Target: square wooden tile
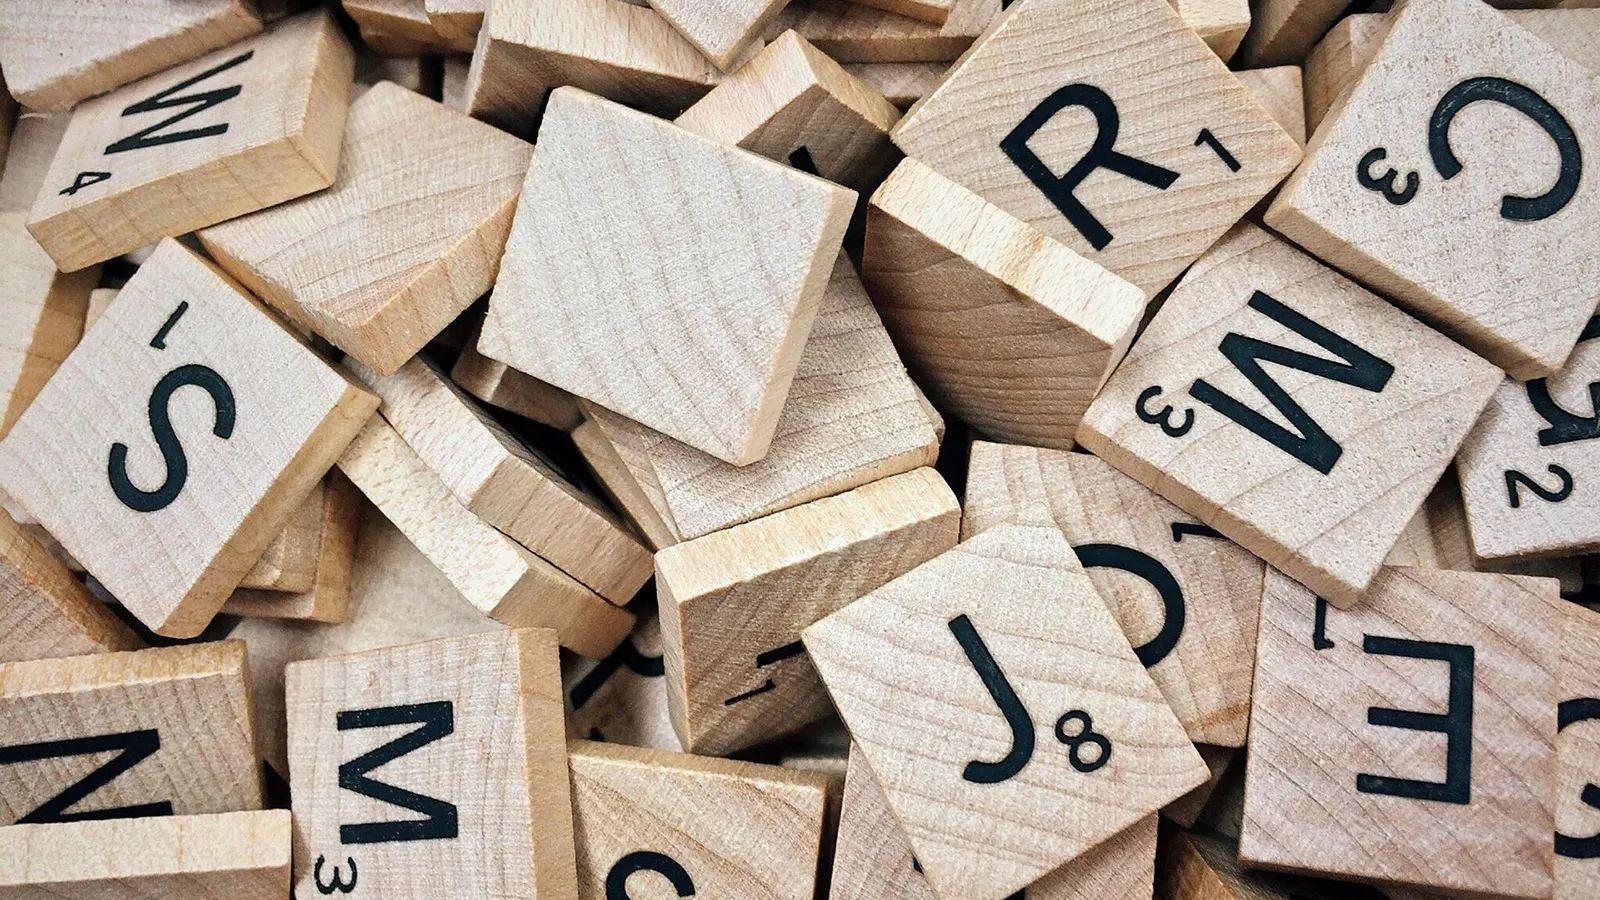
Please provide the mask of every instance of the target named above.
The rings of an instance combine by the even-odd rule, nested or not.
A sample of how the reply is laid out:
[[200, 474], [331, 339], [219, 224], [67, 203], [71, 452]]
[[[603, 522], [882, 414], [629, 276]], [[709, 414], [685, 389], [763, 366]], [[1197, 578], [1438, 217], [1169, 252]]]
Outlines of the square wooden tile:
[[1573, 603], [1563, 603], [1564, 634], [1561, 667], [1558, 679], [1558, 712], [1556, 798], [1555, 892], [1552, 900], [1586, 900], [1600, 891], [1600, 787], [1595, 786], [1600, 777], [1600, 675], [1593, 662], [1600, 657], [1600, 614]]
[[587, 740], [674, 751], [683, 750], [669, 716], [661, 627], [658, 615], [654, 610], [642, 612], [633, 630], [612, 653], [602, 659], [571, 658], [563, 664], [563, 679], [569, 735]]
[[125, 624], [37, 540], [9, 515], [0, 511], [0, 599], [0, 662], [76, 656], [138, 649], [144, 645]]

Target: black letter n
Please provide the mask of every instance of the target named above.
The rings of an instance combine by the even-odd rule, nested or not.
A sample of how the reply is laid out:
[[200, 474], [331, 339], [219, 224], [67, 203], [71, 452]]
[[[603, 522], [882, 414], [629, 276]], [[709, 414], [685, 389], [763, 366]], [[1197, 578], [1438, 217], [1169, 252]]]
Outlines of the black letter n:
[[1358, 792], [1465, 805], [1470, 804], [1471, 762], [1475, 652], [1473, 646], [1391, 638], [1368, 635], [1364, 638], [1363, 650], [1370, 654], [1443, 661], [1449, 663], [1449, 698], [1445, 714], [1422, 713], [1373, 706], [1368, 709], [1368, 721], [1371, 725], [1441, 733], [1446, 736], [1446, 777], [1444, 782], [1431, 782], [1388, 776], [1357, 774]]
[[370, 771], [453, 733], [453, 705], [448, 701], [338, 712], [336, 722], [339, 731], [418, 723], [422, 726], [340, 766], [338, 771], [341, 788], [424, 815], [426, 819], [341, 825], [340, 838], [342, 844], [376, 843], [455, 838], [458, 834], [458, 812], [454, 804], [405, 790], [367, 777]]
[[104, 151], [107, 155], [226, 133], [229, 127], [227, 123], [216, 124], [194, 129], [161, 134], [161, 130], [194, 115], [201, 113], [239, 95], [243, 89], [237, 85], [184, 96], [172, 96], [178, 92], [187, 89], [212, 76], [242, 64], [253, 57], [252, 49], [193, 77], [127, 107], [120, 113], [123, 117], [174, 108], [189, 107], [158, 123], [108, 145]]

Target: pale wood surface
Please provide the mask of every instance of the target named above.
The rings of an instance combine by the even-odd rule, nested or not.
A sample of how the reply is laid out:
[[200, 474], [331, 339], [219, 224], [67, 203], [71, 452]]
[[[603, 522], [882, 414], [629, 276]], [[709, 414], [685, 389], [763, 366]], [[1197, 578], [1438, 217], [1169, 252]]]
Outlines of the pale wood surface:
[[1303, 73], [1300, 66], [1290, 65], [1267, 68], [1236, 71], [1235, 76], [1250, 92], [1255, 99], [1303, 149], [1310, 135], [1307, 128]]
[[[1384, 900], [1385, 895], [1346, 883], [1318, 882], [1298, 877], [1241, 868], [1237, 859], [1237, 845], [1226, 837], [1175, 831], [1169, 836], [1163, 834], [1163, 844], [1157, 859], [1157, 895], [1164, 900]], [[1400, 900], [1399, 894], [1389, 900]]]
[[767, 455], [758, 463], [737, 467], [593, 404], [583, 404], [591, 421], [611, 447], [586, 452], [597, 470], [609, 459], [626, 473], [631, 500], [622, 502], [636, 521], [645, 521], [657, 549], [675, 541], [690, 539], [935, 462], [942, 421], [919, 401], [918, 393], [849, 260], [838, 255]]
[[374, 417], [339, 461], [340, 470], [400, 529], [480, 612], [512, 627], [548, 627], [557, 630], [562, 645], [584, 655], [598, 657], [610, 653], [629, 631], [635, 618], [491, 526], [460, 504], [437, 474], [428, 467], [381, 416]]
[[89, 293], [88, 303], [85, 317], [84, 332], [92, 327], [101, 317], [120, 291], [116, 288], [94, 288]]
[[1318, 40], [1322, 38], [1349, 5], [1341, 0], [1258, 0], [1253, 6], [1253, 22], [1239, 49], [1240, 60], [1249, 66], [1272, 66], [1298, 63], [1304, 60]]
[[481, 326], [473, 326], [449, 375], [454, 383], [483, 402], [563, 431], [571, 432], [583, 422], [584, 418], [575, 399], [568, 393], [479, 353], [477, 347]]
[[467, 84], [470, 71], [471, 57], [452, 55], [444, 58], [441, 88], [441, 100], [446, 106], [461, 112], [468, 112]]
[[531, 145], [397, 85], [381, 82], [351, 106], [334, 188], [199, 232], [200, 240], [224, 268], [294, 322], [322, 336], [357, 360], [386, 374], [394, 372], [492, 285], [532, 150]]
[[[1395, 122], [1429, 122], [1447, 93], [1475, 78], [1504, 78], [1531, 90], [1563, 117], [1579, 146], [1600, 140], [1600, 88], [1590, 72], [1497, 11], [1472, 0], [1413, 0], [1396, 13], [1377, 55], [1327, 115], [1306, 158], [1266, 214], [1267, 223], [1314, 254], [1393, 298], [1398, 304], [1466, 344], [1520, 380], [1545, 376], [1560, 368], [1599, 300], [1600, 261], [1577, 251], [1569, 237], [1600, 220], [1600, 188], [1579, 175], [1569, 202], [1535, 220], [1507, 219], [1502, 212], [1503, 198], [1555, 194], [1556, 143], [1525, 115], [1502, 103], [1476, 104], [1448, 131], [1451, 158], [1467, 161], [1460, 177], [1444, 181], [1425, 126], [1397, 127]], [[1523, 160], [1525, 164], [1496, 178], [1485, 172], [1492, 158]], [[1412, 198], [1398, 205], [1385, 194], [1409, 189], [1411, 171], [1418, 175]], [[1397, 173], [1391, 187], [1365, 188], [1361, 179], [1382, 179], [1391, 168]], [[1419, 67], [1422, 58], [1449, 62]]]
[[874, 90], [882, 95], [902, 112], [935, 87], [949, 68], [948, 64], [941, 62], [904, 62], [900, 63], [850, 63], [844, 65], [845, 70]]
[[[294, 663], [287, 668], [286, 681], [294, 822], [294, 880], [298, 897], [317, 896], [315, 860], [324, 858], [350, 881], [352, 858], [363, 895], [401, 900], [473, 900], [487, 896], [517, 900], [575, 900], [573, 835], [556, 637], [549, 629], [513, 629]], [[408, 730], [431, 739], [403, 750], [366, 779], [429, 798], [453, 812], [454, 830], [431, 839], [384, 839], [349, 841], [343, 835], [350, 824], [418, 821], [417, 813], [348, 788], [345, 773], [356, 761], [406, 734], [390, 727], [338, 727], [342, 715], [397, 707], [414, 710]], [[438, 726], [448, 714], [448, 731]]]
[[955, 0], [850, 0], [856, 3], [895, 13], [907, 17], [938, 24], [944, 23], [950, 15]]
[[[378, 400], [310, 350], [215, 268], [175, 241], [167, 240], [126, 284], [121, 295], [0, 444], [0, 486], [21, 503], [139, 619], [160, 634], [181, 638], [198, 634], [377, 406]], [[127, 446], [123, 470], [107, 466], [118, 445]], [[176, 392], [151, 412], [163, 385]], [[181, 480], [172, 472], [180, 453], [186, 462]], [[119, 495], [107, 468], [121, 476]]]
[[1067, 449], [1085, 409], [1131, 342], [1145, 305], [1142, 290], [914, 159], [906, 159], [871, 197], [862, 277], [910, 371], [936, 403], [993, 439]]
[[241, 0], [127, 0], [109, 6], [95, 0], [54, 0], [9, 4], [0, 25], [0, 63], [6, 71], [6, 81], [12, 95], [31, 109], [50, 111], [66, 109], [87, 98], [172, 67], [263, 30], [252, 4]]
[[[1193, 518], [1131, 478], [1094, 456], [974, 441], [969, 462], [962, 527], [964, 539], [1005, 523], [1051, 524], [1060, 529], [1070, 544], [1088, 556], [1079, 559], [1130, 641], [1147, 659], [1149, 673], [1192, 740], [1198, 743], [1242, 747], [1248, 726], [1257, 621], [1265, 566], [1257, 557], [1227, 539], [1184, 530], [1200, 528]], [[1175, 598], [1165, 596], [1175, 586]]]
[[82, 337], [91, 291], [101, 278], [100, 265], [63, 275], [26, 229], [24, 211], [0, 211], [0, 269], [6, 276], [0, 283], [0, 378], [0, 436], [5, 435]]
[[[1556, 677], [1561, 650], [1561, 605], [1554, 580], [1492, 574], [1384, 568], [1359, 606], [1349, 610], [1327, 608], [1309, 591], [1279, 573], [1270, 573], [1263, 600], [1240, 857], [1247, 864], [1397, 882], [1445, 890], [1522, 897], [1551, 896]], [[1427, 729], [1431, 722], [1387, 728], [1371, 723], [1374, 709], [1388, 709], [1465, 717], [1468, 690], [1472, 709], [1456, 749], [1457, 770], [1448, 770], [1452, 737]], [[1446, 802], [1357, 789], [1360, 774], [1435, 783], [1458, 782], [1465, 791]], [[1466, 664], [1439, 655], [1472, 653], [1469, 678]], [[1381, 640], [1411, 642], [1388, 648]], [[1441, 656], [1409, 659], [1403, 653]]]
[[283, 528], [257, 559], [254, 566], [240, 582], [240, 587], [286, 592], [297, 592], [309, 589], [314, 582], [318, 557], [322, 545], [323, 503], [327, 482], [325, 477], [297, 505]]
[[72, 117], [70, 113], [46, 114], [24, 111], [18, 118], [12, 132], [4, 167], [0, 175], [0, 211], [26, 211], [31, 208], [45, 181], [48, 170]]
[[1002, 0], [956, 0], [942, 25], [842, 0], [791, 0], [765, 34], [769, 41], [791, 28], [840, 63], [949, 62], [957, 59], [1000, 11]]
[[457, 502], [500, 531], [612, 602], [625, 605], [652, 575], [651, 553], [595, 499], [583, 493], [481, 409], [430, 362], [416, 357], [391, 375], [382, 376], [359, 364], [352, 364], [356, 374], [383, 399], [382, 414], [409, 447], [450, 490]]
[[291, 833], [291, 813], [285, 809], [200, 815], [0, 827], [0, 898], [7, 900], [50, 900], [66, 896], [81, 900], [142, 900], [153, 896], [168, 900], [286, 900], [289, 888]]
[[242, 589], [234, 591], [222, 608], [222, 613], [251, 617], [297, 619], [331, 623], [344, 621], [350, 597], [351, 567], [363, 505], [359, 491], [337, 470], [333, 470], [311, 496], [311, 508], [316, 518], [316, 539], [313, 550], [311, 583], [304, 589], [297, 591]]
[[1360, 75], [1384, 31], [1387, 17], [1381, 14], [1358, 14], [1341, 19], [1316, 45], [1304, 59], [1304, 73], [1306, 93], [1306, 114], [1308, 128], [1314, 133], [1336, 100]]
[[[1152, 294], [1168, 284], [1295, 167], [1302, 151], [1164, 0], [1032, 0], [1009, 8], [935, 89], [906, 113], [892, 134], [895, 143], [912, 157]], [[1083, 159], [1098, 135], [1110, 142], [1088, 110], [1063, 106], [1051, 117], [1050, 99], [1075, 82], [1111, 102], [1119, 122], [1112, 150], [1161, 168], [1174, 178], [1165, 189], [1113, 171], [1094, 172], [1071, 193], [1098, 225], [1084, 233], [1001, 147], [1008, 134], [1028, 135], [1029, 115], [1044, 116], [1025, 146], [1048, 171], [1034, 175], [1063, 190], [1055, 179]], [[1223, 147], [1238, 169], [1200, 137], [1203, 130]]]
[[[580, 90], [565, 87], [552, 94], [479, 344], [479, 351], [738, 466], [755, 462], [766, 454], [848, 222], [856, 193], [778, 163], [717, 143]], [[625, 181], [612, 176], [620, 170], [633, 174]]]
[[488, 0], [425, 0], [425, 8], [429, 19], [440, 35], [455, 46], [464, 46], [469, 50], [474, 46], [488, 5]]
[[639, 621], [626, 639], [604, 661], [574, 657], [563, 663], [563, 682], [569, 735], [589, 740], [674, 751], [683, 750], [669, 716], [660, 618], [653, 612], [640, 612]]
[[[1600, 614], [1571, 603], [1565, 603], [1561, 668], [1558, 677], [1558, 701], [1570, 704], [1573, 720], [1557, 734], [1556, 833], [1584, 841], [1600, 833], [1600, 808], [1592, 801], [1593, 784], [1600, 779], [1600, 722], [1596, 722], [1596, 704], [1600, 702], [1600, 674], [1593, 661], [1600, 658]], [[1573, 856], [1558, 852], [1555, 858], [1555, 891], [1552, 900], [1586, 900], [1600, 891], [1600, 864], [1593, 858], [1584, 859], [1581, 847]]]
[[8, 514], [0, 512], [0, 662], [75, 656], [136, 649], [144, 645], [106, 606], [93, 597], [62, 563]]
[[[7, 755], [36, 756], [0, 764], [0, 826], [14, 825], [124, 754], [141, 757], [101, 787], [55, 813], [45, 809], [41, 818], [134, 808], [136, 815], [154, 815], [145, 805], [169, 803], [172, 814], [185, 815], [260, 809], [262, 796], [250, 716], [244, 645], [236, 640], [136, 651], [0, 664], [0, 737]], [[101, 739], [97, 746], [27, 749], [30, 745]]]
[[1226, 62], [1233, 57], [1251, 24], [1251, 10], [1249, 0], [1168, 0], [1187, 26], [1193, 29], [1220, 59]]
[[[627, 419], [606, 413], [603, 408], [587, 405], [591, 417], [570, 433], [576, 448], [614, 506], [620, 510], [653, 551], [676, 544], [679, 539], [675, 524], [669, 523], [661, 511], [666, 509], [665, 495], [653, 477], [648, 477], [650, 464], [638, 439], [647, 431], [641, 426], [627, 428]], [[619, 423], [620, 432], [607, 433], [595, 419], [608, 417]]]
[[452, 42], [441, 33], [429, 16], [424, 0], [341, 0], [342, 8], [357, 24], [363, 33], [376, 32], [436, 52], [447, 50], [468, 51], [472, 49], [472, 41]]
[[650, 6], [724, 72], [732, 71], [745, 51], [786, 4], [787, 0], [651, 0]]
[[[1503, 375], [1494, 367], [1344, 277], [1255, 226], [1241, 225], [1200, 260], [1179, 284], [1085, 416], [1077, 438], [1087, 448], [1342, 608], [1355, 602], [1442, 473]], [[1282, 395], [1270, 401], [1221, 350], [1226, 339], [1239, 362], [1257, 365], [1257, 353], [1298, 353], [1338, 369], [1346, 382], [1285, 364], [1263, 368], [1257, 383]], [[1251, 427], [1196, 398], [1197, 394], [1265, 417]], [[1288, 410], [1307, 421], [1287, 421]]]
[[[129, 85], [77, 107], [30, 214], [29, 228], [62, 270], [73, 271], [154, 243], [316, 191], [333, 184], [353, 75], [353, 53], [329, 13], [316, 11], [278, 23], [264, 34]], [[169, 111], [173, 95], [197, 98], [178, 125]]]
[[1241, 758], [1242, 748], [1221, 747], [1207, 744], [1197, 744], [1196, 748], [1210, 770], [1208, 781], [1161, 809], [1161, 816], [1184, 829], [1193, 829], [1201, 814], [1217, 792], [1235, 759]]
[[[629, 855], [641, 852], [662, 855], [693, 883], [693, 896], [748, 898], [752, 900], [812, 900], [827, 786], [826, 776], [765, 765], [576, 740], [570, 744], [574, 835], [577, 846], [579, 897], [583, 900], [610, 900], [619, 896], [643, 898], [671, 896], [658, 868], [627, 877]], [[624, 886], [621, 894], [607, 886], [616, 878]]]
[[656, 555], [656, 582], [660, 605], [669, 707], [678, 737], [688, 752], [721, 756], [786, 733], [829, 715], [832, 709], [822, 683], [797, 644], [802, 629], [955, 546], [960, 528], [960, 506], [938, 472], [924, 467], [664, 549]]
[[[1018, 525], [990, 529], [804, 630], [804, 643], [834, 702], [881, 784], [937, 894], [980, 900], [999, 900], [1086, 852], [1205, 781], [1208, 771], [1057, 529]], [[994, 698], [996, 687], [1011, 691], [1006, 716]], [[1112, 749], [1081, 739], [1085, 723]], [[1037, 746], [1023, 738], [1020, 727], [1036, 734]]]

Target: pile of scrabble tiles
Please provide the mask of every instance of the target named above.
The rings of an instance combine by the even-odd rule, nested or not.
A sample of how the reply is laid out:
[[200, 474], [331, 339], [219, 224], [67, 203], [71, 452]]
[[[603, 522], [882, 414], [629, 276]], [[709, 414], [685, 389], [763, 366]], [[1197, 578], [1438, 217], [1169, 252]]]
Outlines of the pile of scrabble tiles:
[[1413, 0], [1348, 6], [1346, 0], [272, 0], [0, 0], [0, 900], [1335, 900], [1341, 898], [1600, 899], [1600, 7], [1590, 0]]

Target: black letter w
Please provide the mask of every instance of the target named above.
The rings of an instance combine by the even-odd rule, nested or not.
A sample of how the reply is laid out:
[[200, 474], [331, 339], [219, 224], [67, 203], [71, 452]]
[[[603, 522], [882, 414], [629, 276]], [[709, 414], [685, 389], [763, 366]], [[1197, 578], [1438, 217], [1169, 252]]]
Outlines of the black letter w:
[[253, 49], [202, 73], [125, 108], [121, 115], [128, 116], [187, 106], [188, 108], [156, 124], [108, 145], [105, 151], [107, 155], [226, 133], [229, 127], [227, 123], [211, 125], [196, 129], [159, 134], [162, 129], [207, 110], [239, 95], [242, 89], [239, 85], [183, 96], [172, 96], [178, 92], [187, 89], [212, 76], [242, 64], [253, 57]]
[[82, 812], [68, 813], [67, 809], [90, 795], [159, 750], [160, 744], [159, 733], [153, 729], [131, 732], [20, 745], [0, 748], [0, 765], [115, 751], [121, 751], [104, 764], [16, 821], [18, 825], [173, 815], [173, 805], [168, 801]]
[[367, 772], [453, 733], [453, 706], [450, 701], [339, 712], [336, 726], [340, 731], [416, 723], [422, 726], [338, 767], [341, 788], [428, 816], [421, 820], [341, 825], [340, 838], [342, 844], [375, 843], [455, 838], [458, 834], [458, 814], [456, 805], [367, 778]]
[[1271, 362], [1376, 393], [1383, 389], [1393, 374], [1393, 366], [1318, 324], [1261, 291], [1255, 291], [1248, 306], [1341, 358], [1336, 362], [1231, 332], [1224, 337], [1219, 349], [1299, 433], [1292, 432], [1245, 405], [1203, 379], [1195, 380], [1189, 394], [1326, 476], [1342, 455], [1342, 447], [1260, 366], [1263, 360]]

